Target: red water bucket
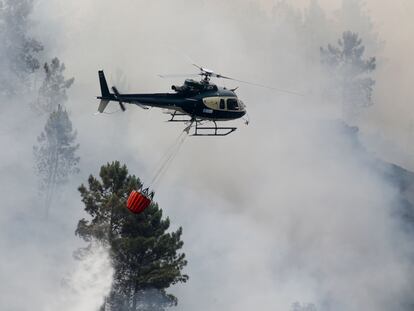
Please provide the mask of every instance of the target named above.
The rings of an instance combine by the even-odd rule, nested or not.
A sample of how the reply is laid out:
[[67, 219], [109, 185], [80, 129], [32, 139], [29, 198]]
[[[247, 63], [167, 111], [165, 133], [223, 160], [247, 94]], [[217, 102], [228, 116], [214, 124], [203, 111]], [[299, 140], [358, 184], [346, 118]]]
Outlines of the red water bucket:
[[128, 200], [127, 201], [127, 208], [133, 213], [138, 214], [142, 212], [150, 205], [151, 201], [151, 199], [146, 195], [138, 191], [133, 190], [129, 196]]

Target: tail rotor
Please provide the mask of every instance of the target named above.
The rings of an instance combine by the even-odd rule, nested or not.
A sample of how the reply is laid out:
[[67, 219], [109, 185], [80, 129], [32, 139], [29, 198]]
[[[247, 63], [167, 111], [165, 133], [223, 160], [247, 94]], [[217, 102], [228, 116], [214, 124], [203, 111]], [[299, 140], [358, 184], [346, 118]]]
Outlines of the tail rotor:
[[116, 87], [114, 86], [112, 86], [112, 89], [115, 95], [115, 97], [119, 102], [120, 107], [123, 112], [127, 111], [126, 110], [126, 108], [123, 102], [122, 102], [120, 98], [120, 94]]
[[110, 101], [117, 101], [119, 104], [122, 111], [126, 111], [126, 108], [123, 102], [122, 103], [122, 98], [119, 92], [115, 86], [112, 87], [113, 95], [109, 90], [108, 85], [104, 73], [101, 69], [98, 73], [99, 77], [101, 93], [101, 97], [96, 97], [101, 100], [100, 105], [99, 103], [98, 111], [99, 113], [103, 113], [107, 106]]

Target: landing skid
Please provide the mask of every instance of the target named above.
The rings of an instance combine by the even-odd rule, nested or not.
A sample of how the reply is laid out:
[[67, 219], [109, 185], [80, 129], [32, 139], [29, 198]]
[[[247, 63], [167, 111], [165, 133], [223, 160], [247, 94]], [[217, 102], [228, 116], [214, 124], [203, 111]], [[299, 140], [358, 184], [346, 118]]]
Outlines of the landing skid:
[[179, 113], [176, 111], [172, 113], [167, 113], [171, 115], [171, 119], [167, 121], [170, 122], [193, 122], [193, 119], [189, 119], [189, 114]]
[[236, 130], [238, 128], [234, 127], [218, 127], [216, 121], [212, 121], [214, 124], [214, 126], [207, 127], [203, 126], [199, 126], [199, 121], [195, 121], [196, 125], [195, 126], [195, 132], [190, 136], [226, 136], [230, 134]]
[[[217, 122], [213, 120], [214, 121], [208, 120], [198, 120], [195, 118], [189, 118], [188, 119], [189, 115], [181, 113], [175, 112], [171, 114], [171, 119], [167, 122], [176, 122], [191, 123], [185, 130], [188, 134], [192, 127], [194, 127], [194, 133], [190, 136], [226, 136], [230, 134], [235, 131], [236, 131], [237, 127], [223, 127], [217, 126]], [[215, 126], [202, 126], [201, 122], [212, 122]]]

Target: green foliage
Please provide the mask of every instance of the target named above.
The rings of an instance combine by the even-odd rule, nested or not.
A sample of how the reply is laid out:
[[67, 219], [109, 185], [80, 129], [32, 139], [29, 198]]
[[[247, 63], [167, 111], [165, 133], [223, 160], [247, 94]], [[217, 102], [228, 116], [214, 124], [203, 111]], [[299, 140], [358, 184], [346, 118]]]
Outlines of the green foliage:
[[91, 175], [88, 180], [88, 186], [81, 185], [79, 189], [86, 212], [91, 216], [89, 220], [83, 219], [79, 221], [76, 233], [86, 241], [96, 240], [109, 246], [115, 272], [113, 285], [111, 293], [107, 300], [107, 304], [114, 310], [162, 310], [166, 307], [176, 305], [177, 299], [165, 291], [168, 287], [174, 284], [187, 281], [188, 276], [181, 273], [186, 263], [185, 254], [177, 252], [184, 246], [181, 240], [182, 228], [169, 233], [170, 223], [168, 218], [164, 219], [162, 211], [157, 204], [152, 203], [143, 213], [137, 215], [129, 212], [125, 206], [129, 193], [142, 185], [139, 179], [133, 175], [129, 175], [126, 167], [117, 161], [101, 167], [99, 180]]
[[39, 95], [37, 100], [34, 104], [34, 108], [41, 113], [51, 113], [57, 106], [62, 105], [67, 101], [67, 96], [66, 92], [72, 85], [74, 81], [74, 78], [67, 79], [66, 80], [64, 76], [65, 66], [58, 58], [54, 58], [50, 64], [45, 63], [43, 67], [45, 76], [42, 84], [39, 90]]
[[348, 31], [343, 33], [342, 38], [338, 40], [338, 46], [333, 46], [329, 44], [326, 48], [321, 47], [320, 50], [322, 63], [328, 68], [333, 78], [331, 87], [334, 89], [334, 85], [340, 85], [339, 92], [344, 106], [348, 106], [348, 110], [355, 110], [355, 108], [367, 107], [373, 104], [372, 99], [373, 86], [375, 82], [370, 75], [376, 68], [376, 61], [375, 57], [364, 58], [365, 47], [362, 44], [362, 39], [355, 33]]
[[38, 145], [33, 148], [36, 167], [36, 171], [40, 180], [40, 190], [45, 194], [46, 208], [47, 212], [57, 187], [67, 182], [70, 176], [79, 172], [78, 166], [79, 158], [75, 154], [80, 145], [75, 144], [76, 134], [73, 130], [72, 125], [67, 112], [59, 105], [55, 111], [50, 114], [43, 131], [38, 138]]

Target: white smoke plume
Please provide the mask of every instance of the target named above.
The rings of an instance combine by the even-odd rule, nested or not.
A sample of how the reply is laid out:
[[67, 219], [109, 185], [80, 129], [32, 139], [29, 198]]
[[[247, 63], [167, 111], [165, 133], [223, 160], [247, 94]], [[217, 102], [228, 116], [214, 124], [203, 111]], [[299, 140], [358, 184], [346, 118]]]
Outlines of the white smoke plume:
[[62, 285], [56, 296], [51, 298], [52, 303], [48, 304], [44, 310], [77, 310], [82, 311], [93, 310], [97, 310], [102, 306], [104, 297], [108, 295], [111, 287], [113, 272], [107, 250], [103, 247], [98, 245], [92, 245], [90, 250], [87, 255], [77, 262], [73, 272], [63, 280]]
[[[127, 107], [127, 113], [93, 116], [97, 106], [94, 96], [99, 94], [97, 71], [103, 69], [117, 81], [117, 71], [122, 70], [125, 84], [133, 92], [163, 92], [182, 81], [161, 81], [156, 74], [192, 72], [193, 68], [176, 50], [188, 55], [200, 64], [237, 78], [303, 92], [307, 95], [303, 98], [242, 86], [236, 92], [247, 105], [251, 121], [248, 127], [240, 123], [238, 131], [223, 139], [188, 139], [156, 193], [156, 199], [175, 225], [182, 225], [190, 279], [187, 284], [174, 287], [172, 291], [179, 298], [179, 310], [290, 310], [296, 301], [302, 306], [313, 305], [318, 311], [408, 310], [413, 302], [412, 240], [397, 212], [401, 198], [397, 185], [384, 177], [390, 168], [376, 159], [383, 159], [412, 169], [412, 149], [408, 144], [412, 120], [409, 52], [413, 48], [412, 5], [410, 1], [367, 1], [362, 10], [347, 10], [342, 4], [363, 3], [355, 0], [320, 1], [320, 11], [308, 8], [317, 1], [222, 1], [180, 0], [170, 1], [94, 0], [64, 2], [51, 0], [36, 2], [34, 32], [47, 49], [66, 63], [68, 77], [74, 76], [76, 81], [70, 93], [68, 107], [81, 144], [81, 175], [65, 190], [63, 205], [56, 207], [48, 227], [39, 220], [33, 205], [35, 177], [31, 176], [31, 148], [43, 122], [26, 122], [32, 117], [14, 105], [2, 114], [1, 146], [13, 146], [0, 154], [2, 191], [6, 198], [1, 208], [0, 220], [5, 233], [0, 239], [2, 253], [0, 277], [11, 282], [0, 287], [0, 305], [8, 310], [42, 309], [70, 305], [72, 310], [95, 310], [110, 285], [110, 272], [106, 256], [101, 250], [77, 268], [70, 254], [83, 243], [73, 235], [76, 222], [83, 214], [76, 187], [103, 164], [116, 159], [127, 164], [131, 172], [146, 181], [165, 149], [184, 127], [164, 123], [166, 117], [157, 110], [144, 111], [136, 107]], [[319, 68], [319, 47], [335, 42], [345, 30], [357, 31], [367, 44], [367, 56], [377, 56], [379, 65], [376, 71], [375, 105], [364, 111], [358, 120], [359, 132], [355, 133], [340, 122], [340, 103], [325, 102], [321, 92], [325, 78]], [[67, 287], [58, 285], [71, 271], [76, 271]], [[234, 88], [238, 83], [216, 81]]]
[[97, 245], [93, 245], [90, 251], [82, 260], [78, 261], [75, 269], [72, 274], [65, 279], [61, 290], [57, 296], [57, 300], [52, 306], [48, 306], [45, 310], [77, 310], [82, 311], [93, 310], [97, 310], [103, 305], [103, 298], [108, 295], [111, 287], [113, 272], [107, 250], [101, 246]]

